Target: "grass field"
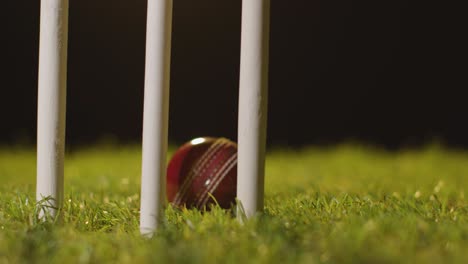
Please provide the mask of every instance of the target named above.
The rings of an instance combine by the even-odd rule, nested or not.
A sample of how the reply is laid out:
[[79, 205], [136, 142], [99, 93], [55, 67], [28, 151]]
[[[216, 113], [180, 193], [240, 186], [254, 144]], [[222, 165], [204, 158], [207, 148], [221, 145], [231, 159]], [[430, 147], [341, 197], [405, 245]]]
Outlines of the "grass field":
[[54, 223], [37, 221], [35, 210], [35, 152], [31, 149], [0, 149], [0, 263], [137, 263], [146, 262], [169, 263], [465, 263], [468, 258], [468, 204], [465, 196], [468, 195], [468, 152], [459, 152], [432, 145], [421, 150], [390, 152], [351, 145], [329, 148], [308, 148], [298, 151], [271, 150], [267, 160], [266, 205], [264, 214], [241, 225], [229, 213], [216, 208], [210, 213], [170, 208], [166, 210], [166, 219], [157, 235], [151, 240], [142, 238], [138, 232], [140, 153], [138, 147], [98, 147], [67, 154], [65, 187], [66, 199], [61, 218]]

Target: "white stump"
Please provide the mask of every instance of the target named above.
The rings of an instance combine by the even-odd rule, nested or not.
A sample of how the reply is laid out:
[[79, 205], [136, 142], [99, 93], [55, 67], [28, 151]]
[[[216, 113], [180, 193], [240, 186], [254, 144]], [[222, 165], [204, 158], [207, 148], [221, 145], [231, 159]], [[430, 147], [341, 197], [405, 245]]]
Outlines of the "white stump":
[[37, 182], [36, 199], [39, 201], [47, 197], [49, 202], [45, 205], [51, 207], [40, 213], [40, 215], [49, 214], [53, 217], [56, 215], [56, 209], [60, 207], [63, 199], [63, 186], [65, 138], [66, 97], [67, 67], [68, 23], [68, 0], [41, 0], [40, 28], [40, 41], [38, 87], [38, 116], [37, 139]]
[[171, 37], [172, 23], [172, 0], [148, 0], [146, 59], [144, 112], [143, 137], [142, 173], [141, 192], [140, 232], [145, 235], [151, 236], [158, 226], [166, 200], [166, 159], [168, 135], [169, 87], [170, 77]]
[[268, 85], [269, 30], [270, 0], [244, 0], [242, 8], [241, 62], [240, 67], [240, 85], [238, 131], [238, 169], [237, 198], [243, 207], [246, 216], [250, 217], [263, 210], [265, 153], [267, 117]]

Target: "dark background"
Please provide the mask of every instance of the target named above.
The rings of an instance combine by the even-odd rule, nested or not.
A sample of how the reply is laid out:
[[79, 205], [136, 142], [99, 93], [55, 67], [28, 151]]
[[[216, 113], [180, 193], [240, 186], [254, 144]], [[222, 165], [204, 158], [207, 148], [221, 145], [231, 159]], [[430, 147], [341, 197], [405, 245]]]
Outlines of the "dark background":
[[[270, 93], [268, 139], [270, 145], [299, 146], [310, 144], [331, 144], [352, 141], [393, 148], [423, 145], [434, 141], [460, 148], [468, 148], [468, 130], [466, 124], [468, 108], [463, 90], [467, 90], [465, 44], [466, 26], [462, 21], [461, 7], [439, 2], [352, 0], [321, 1], [317, 0], [272, 0], [270, 67]], [[91, 144], [105, 139], [123, 143], [140, 142], [142, 126], [146, 0], [81, 0], [70, 2], [70, 14], [67, 140], [70, 145]], [[241, 0], [174, 0], [170, 122], [170, 138], [172, 142], [182, 142], [198, 136], [211, 135], [236, 139], [241, 8]], [[1, 36], [0, 51], [0, 145], [35, 143], [39, 22], [39, 1], [15, 0], [2, 2], [0, 24]]]

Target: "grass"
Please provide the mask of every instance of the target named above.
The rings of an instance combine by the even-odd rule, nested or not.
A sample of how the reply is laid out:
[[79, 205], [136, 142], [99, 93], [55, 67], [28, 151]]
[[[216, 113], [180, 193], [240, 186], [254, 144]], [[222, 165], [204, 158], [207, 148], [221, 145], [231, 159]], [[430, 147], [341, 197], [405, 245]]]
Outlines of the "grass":
[[241, 224], [228, 213], [218, 208], [209, 213], [167, 207], [165, 220], [157, 235], [149, 240], [141, 237], [138, 232], [140, 153], [137, 147], [99, 147], [77, 151], [67, 155], [65, 189], [66, 197], [61, 217], [55, 222], [37, 221], [35, 201], [35, 152], [30, 149], [0, 149], [0, 263], [100, 263], [104, 262], [131, 263], [151, 262], [166, 263], [464, 263], [468, 257], [468, 206], [465, 196], [468, 190], [468, 153], [432, 146], [419, 150], [389, 152], [353, 145], [345, 145], [331, 148], [308, 148], [298, 151], [272, 150], [267, 158], [266, 201], [264, 214]]

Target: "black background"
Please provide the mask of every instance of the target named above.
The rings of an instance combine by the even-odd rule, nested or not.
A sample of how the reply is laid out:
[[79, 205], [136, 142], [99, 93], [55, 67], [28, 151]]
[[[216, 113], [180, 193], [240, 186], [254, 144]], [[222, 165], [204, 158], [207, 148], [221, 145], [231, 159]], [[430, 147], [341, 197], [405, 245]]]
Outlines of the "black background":
[[[362, 0], [358, 1], [272, 0], [270, 64], [270, 93], [268, 139], [270, 145], [299, 146], [310, 144], [330, 144], [353, 141], [393, 148], [422, 145], [435, 140], [451, 146], [468, 148], [466, 89], [466, 27], [462, 21], [461, 8], [450, 4], [399, 0], [389, 1]], [[102, 0], [70, 1], [69, 61], [68, 76], [67, 138], [70, 145], [91, 144], [110, 137], [118, 142], [139, 142], [141, 137], [144, 72], [146, 1]], [[194, 137], [208, 135], [236, 138], [237, 116], [241, 7], [241, 0], [174, 0], [170, 121], [170, 138], [172, 142], [182, 142]], [[40, 1], [15, 0], [2, 2], [0, 24], [1, 36], [0, 53], [0, 144], [35, 144], [37, 78]]]

